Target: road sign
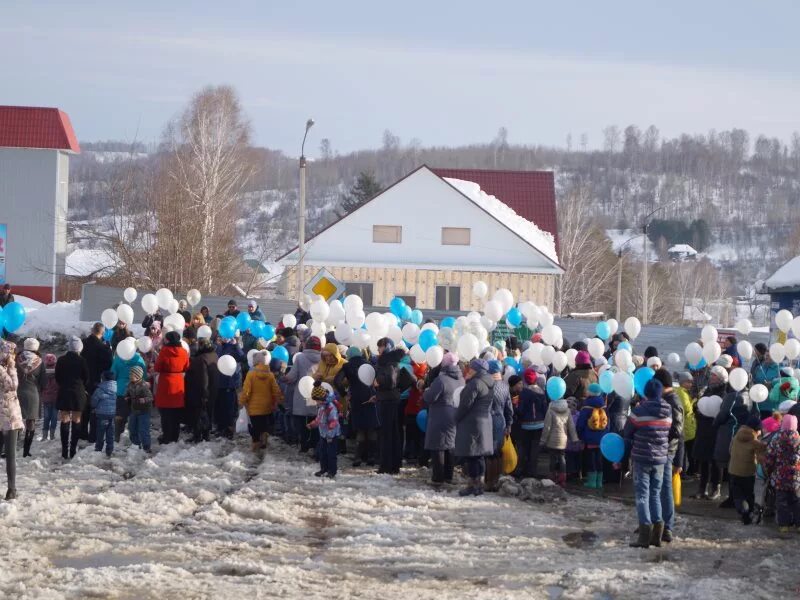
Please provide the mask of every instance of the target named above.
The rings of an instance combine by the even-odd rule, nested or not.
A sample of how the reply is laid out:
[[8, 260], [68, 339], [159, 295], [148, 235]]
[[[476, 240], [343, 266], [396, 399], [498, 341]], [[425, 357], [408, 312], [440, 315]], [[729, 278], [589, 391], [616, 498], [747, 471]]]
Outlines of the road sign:
[[343, 294], [345, 290], [345, 285], [334, 277], [323, 267], [304, 287], [304, 293], [314, 298], [321, 295], [327, 301], [337, 298]]

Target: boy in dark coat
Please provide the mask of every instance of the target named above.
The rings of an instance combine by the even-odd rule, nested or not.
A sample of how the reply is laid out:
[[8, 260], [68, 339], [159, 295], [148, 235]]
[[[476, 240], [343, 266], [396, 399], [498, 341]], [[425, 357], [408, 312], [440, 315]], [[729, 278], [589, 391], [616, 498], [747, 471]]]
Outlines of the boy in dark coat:
[[114, 446], [114, 421], [116, 413], [117, 387], [113, 371], [104, 371], [100, 384], [91, 395], [91, 404], [96, 420], [96, 435], [95, 451], [102, 451], [105, 442], [107, 456], [111, 456]]

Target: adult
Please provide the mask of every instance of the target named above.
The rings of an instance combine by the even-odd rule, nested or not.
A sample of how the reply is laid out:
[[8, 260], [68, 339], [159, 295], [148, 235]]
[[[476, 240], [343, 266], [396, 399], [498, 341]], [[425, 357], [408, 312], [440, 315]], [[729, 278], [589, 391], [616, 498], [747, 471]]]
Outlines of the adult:
[[154, 323], [159, 323], [159, 331], [163, 323], [164, 318], [159, 308], [156, 308], [155, 312], [146, 315], [143, 320], [141, 325], [147, 332]]
[[247, 309], [249, 315], [252, 320], [265, 321], [265, 318], [263, 313], [254, 299], [249, 299]]
[[[592, 367], [591, 355], [586, 351], [580, 351], [576, 354], [575, 361], [575, 369], [571, 370], [565, 380], [566, 388], [565, 397], [575, 397], [579, 404], [581, 408], [584, 400], [589, 396], [588, 387], [593, 383], [597, 383], [598, 379], [596, 374]], [[544, 415], [542, 415], [542, 420], [544, 419]]]
[[17, 394], [18, 379], [14, 356], [15, 344], [0, 339], [0, 432], [2, 432], [4, 455], [6, 460], [7, 488], [5, 499], [8, 501], [16, 499], [16, 448], [18, 436], [24, 425]]
[[732, 360], [732, 368], [742, 367], [743, 361], [738, 351], [737, 344], [737, 340], [735, 336], [727, 336], [723, 341], [721, 345], [724, 355], [730, 356]]
[[59, 414], [62, 455], [63, 459], [72, 459], [76, 454], [82, 415], [88, 402], [87, 387], [89, 383], [89, 369], [85, 360], [80, 354], [83, 348], [81, 339], [73, 335], [68, 341], [67, 352], [57, 360], [54, 376], [58, 385], [57, 406]]
[[[693, 454], [700, 471], [699, 489], [692, 498], [717, 500], [721, 494], [722, 467], [715, 460], [716, 429], [714, 425], [714, 418], [705, 415], [697, 409], [696, 416], [697, 426]], [[706, 396], [716, 395], [723, 399], [728, 393], [728, 373], [723, 367], [716, 365], [710, 370], [709, 385], [702, 394]]]
[[483, 493], [482, 478], [485, 470], [484, 457], [493, 454], [492, 422], [490, 413], [493, 400], [493, 390], [495, 382], [489, 372], [489, 365], [485, 360], [474, 359], [470, 362], [467, 372], [467, 381], [461, 394], [455, 417], [456, 425], [456, 434], [454, 455], [464, 459], [466, 471], [469, 479], [466, 487], [459, 492], [459, 496], [479, 495]]
[[[671, 426], [668, 433], [668, 451], [667, 460], [664, 466], [660, 497], [663, 523], [660, 540], [668, 543], [672, 542], [675, 522], [675, 510], [672, 484], [673, 472], [681, 474], [684, 457], [684, 412], [683, 405], [674, 390], [672, 376], [668, 370], [662, 367], [656, 370], [654, 377], [663, 385], [662, 398], [669, 406], [671, 411]], [[651, 541], [652, 545], [657, 545], [655, 541]]]
[[448, 351], [444, 356], [440, 365], [438, 374], [424, 394], [423, 399], [428, 411], [424, 448], [431, 453], [432, 465], [431, 484], [438, 485], [445, 483], [452, 483], [454, 467], [453, 452], [455, 448], [456, 432], [456, 423], [455, 418], [459, 399], [455, 395], [456, 390], [464, 386], [465, 382], [455, 354]]
[[240, 314], [240, 312], [237, 306], [237, 302], [233, 299], [230, 299], [227, 304], [227, 309], [223, 315], [223, 317], [227, 316], [231, 316], [235, 318]]
[[764, 418], [771, 416], [774, 412], [778, 411], [781, 404], [787, 400], [797, 401], [800, 388], [800, 383], [794, 375], [792, 367], [781, 367], [779, 377], [772, 382], [772, 386], [767, 400], [759, 404], [758, 408]]
[[129, 420], [131, 412], [131, 408], [125, 396], [130, 379], [130, 369], [137, 366], [143, 370], [143, 378], [146, 379], [148, 374], [148, 368], [142, 356], [136, 351], [133, 356], [127, 360], [122, 359], [117, 353], [114, 357], [110, 369], [114, 374], [116, 382], [117, 398], [115, 418], [114, 438], [116, 443], [120, 442], [121, 436]]
[[192, 442], [197, 443], [203, 440], [208, 441], [210, 433], [210, 426], [213, 420], [213, 412], [216, 401], [219, 373], [217, 365], [218, 358], [210, 339], [203, 338], [197, 341], [197, 352], [190, 360], [189, 368], [186, 374], [185, 387], [186, 419], [193, 433]]
[[[96, 322], [92, 327], [90, 334], [82, 340], [83, 346], [81, 354], [88, 366], [90, 379], [87, 388], [87, 393], [90, 397], [101, 381], [101, 374], [111, 368], [113, 353], [109, 345], [104, 338], [106, 328], [101, 322]], [[80, 437], [94, 443], [95, 439], [95, 425], [90, 404], [88, 403], [81, 422]]]
[[520, 424], [517, 441], [518, 445], [517, 451], [519, 459], [517, 469], [515, 473], [519, 478], [537, 478], [538, 460], [540, 449], [540, 444], [547, 408], [547, 399], [544, 389], [544, 375], [539, 375], [533, 368], [528, 368], [523, 373], [524, 386], [520, 392], [519, 399], [515, 412], [516, 421]]
[[316, 447], [318, 439], [318, 433], [316, 429], [309, 430], [307, 426], [317, 414], [316, 404], [309, 398], [305, 398], [301, 393], [298, 384], [301, 379], [306, 376], [313, 376], [317, 370], [321, 359], [321, 343], [319, 337], [313, 336], [308, 339], [304, 349], [300, 352], [294, 355], [292, 367], [284, 377], [284, 383], [288, 384], [287, 397], [292, 399], [292, 410], [294, 425], [299, 438], [300, 452], [304, 453], [311, 449]]
[[200, 314], [204, 317], [205, 324], [209, 324], [213, 321], [213, 317], [210, 315], [210, 311], [208, 307], [206, 306], [202, 306], [200, 310]]
[[[495, 492], [499, 490], [499, 480], [502, 470], [502, 448], [506, 436], [510, 434], [514, 412], [512, 402], [510, 385], [503, 380], [502, 371], [502, 364], [497, 360], [491, 360], [489, 364], [489, 373], [494, 380], [493, 395], [491, 410], [493, 447], [493, 453], [485, 459], [485, 490], [489, 492]], [[519, 393], [522, 388], [521, 381], [515, 382]]]
[[178, 315], [179, 313], [183, 317], [186, 324], [188, 325], [191, 321], [191, 314], [188, 308], [188, 302], [184, 299], [179, 301]]
[[242, 382], [242, 371], [241, 364], [246, 358], [244, 353], [238, 343], [233, 339], [221, 340], [216, 351], [218, 359], [226, 355], [234, 358], [236, 365], [234, 373], [230, 376], [219, 373], [217, 384], [216, 404], [214, 408], [214, 421], [217, 435], [231, 439], [234, 435], [238, 401], [237, 394]]
[[207, 325], [204, 317], [201, 312], [196, 312], [192, 317], [191, 321], [186, 329], [191, 329], [196, 335], [201, 327]]
[[379, 425], [376, 403], [369, 401], [373, 395], [371, 387], [364, 384], [359, 377], [359, 370], [361, 366], [368, 364], [361, 350], [352, 345], [346, 352], [347, 361], [338, 372], [334, 380], [334, 387], [339, 394], [340, 398], [345, 398], [350, 410], [349, 420], [351, 429], [355, 433], [356, 443], [356, 450], [352, 465], [357, 468], [364, 462], [369, 466], [374, 465], [377, 452], [377, 432]]
[[113, 327], [110, 343], [112, 351], [116, 351], [118, 344], [129, 337], [133, 337], [133, 333], [128, 328], [128, 324], [120, 320], [114, 328]]
[[780, 377], [780, 366], [771, 358], [767, 346], [763, 343], [758, 342], [754, 347], [754, 354], [750, 372], [753, 384], [762, 384], [771, 388], [776, 380]]
[[23, 419], [25, 423], [25, 429], [23, 449], [23, 457], [31, 456], [30, 450], [35, 436], [35, 424], [40, 412], [40, 392], [44, 389], [47, 379], [44, 365], [39, 350], [39, 342], [34, 338], [26, 338], [23, 344], [23, 351], [16, 357], [16, 364], [18, 380], [18, 389], [17, 394]]
[[185, 404], [185, 386], [184, 375], [189, 367], [189, 355], [182, 346], [180, 334], [176, 331], [166, 333], [165, 343], [160, 352], [156, 361], [155, 370], [158, 375], [155, 398], [155, 405], [158, 409], [161, 417], [162, 433], [159, 443], [167, 444], [179, 441], [181, 414]]
[[16, 300], [11, 292], [11, 288], [10, 284], [6, 283], [0, 291], [0, 308], [4, 307], [8, 304]]
[[402, 349], [396, 349], [393, 342], [388, 338], [382, 338], [377, 344], [380, 353], [377, 360], [375, 381], [374, 385], [376, 389], [374, 397], [377, 404], [381, 427], [379, 433], [380, 456], [378, 473], [399, 474], [402, 462], [403, 443], [401, 425], [402, 394], [411, 388], [415, 381], [410, 371], [400, 365], [406, 355]]

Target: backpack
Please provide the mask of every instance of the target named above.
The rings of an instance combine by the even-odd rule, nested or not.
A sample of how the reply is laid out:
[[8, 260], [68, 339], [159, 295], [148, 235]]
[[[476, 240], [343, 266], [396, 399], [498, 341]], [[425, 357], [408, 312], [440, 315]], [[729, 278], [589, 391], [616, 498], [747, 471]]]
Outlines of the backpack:
[[608, 426], [608, 419], [606, 411], [602, 408], [598, 407], [594, 407], [587, 423], [588, 428], [593, 431], [605, 431]]

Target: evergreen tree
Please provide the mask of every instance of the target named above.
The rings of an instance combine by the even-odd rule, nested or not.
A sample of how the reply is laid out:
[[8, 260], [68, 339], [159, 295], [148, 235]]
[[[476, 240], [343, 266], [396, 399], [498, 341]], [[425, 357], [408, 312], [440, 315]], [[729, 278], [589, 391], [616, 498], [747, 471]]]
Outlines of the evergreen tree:
[[340, 209], [339, 210], [340, 216], [345, 216], [378, 194], [382, 189], [380, 184], [372, 173], [362, 171], [358, 176], [356, 182], [351, 188], [348, 194], [342, 196]]

